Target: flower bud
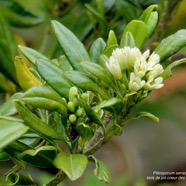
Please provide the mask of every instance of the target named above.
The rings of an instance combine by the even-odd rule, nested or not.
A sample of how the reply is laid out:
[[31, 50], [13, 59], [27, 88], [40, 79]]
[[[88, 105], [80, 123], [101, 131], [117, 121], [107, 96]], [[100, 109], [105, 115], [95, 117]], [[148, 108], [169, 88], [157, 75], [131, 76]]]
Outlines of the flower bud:
[[83, 108], [79, 108], [76, 113], [77, 116], [79, 117], [84, 115], [85, 113], [84, 109]]
[[71, 124], [72, 122], [72, 124], [76, 122], [77, 118], [76, 115], [72, 114], [69, 116], [69, 120]]
[[70, 112], [74, 112], [75, 110], [75, 106], [74, 102], [70, 101], [69, 101], [67, 105], [67, 107]]
[[72, 101], [78, 96], [78, 89], [75, 87], [71, 87], [69, 91], [69, 100]]
[[116, 59], [115, 60], [113, 56], [111, 56], [108, 63], [107, 64], [106, 63], [107, 67], [111, 73], [114, 77], [115, 79], [120, 80], [121, 80], [123, 76], [122, 77], [122, 72], [119, 64]]

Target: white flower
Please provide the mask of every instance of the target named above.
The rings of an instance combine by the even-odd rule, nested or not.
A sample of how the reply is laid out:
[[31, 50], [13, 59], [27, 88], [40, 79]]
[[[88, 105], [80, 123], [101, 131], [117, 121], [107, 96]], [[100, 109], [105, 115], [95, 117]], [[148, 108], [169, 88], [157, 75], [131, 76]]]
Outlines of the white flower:
[[160, 59], [159, 55], [154, 53], [152, 53], [149, 58], [147, 64], [147, 69], [149, 70], [153, 70], [154, 66], [159, 63]]
[[141, 58], [137, 58], [134, 65], [134, 73], [141, 78], [146, 74], [147, 68], [147, 64], [145, 58], [146, 57], [141, 56]]
[[133, 91], [137, 91], [142, 88], [145, 84], [145, 82], [146, 81], [142, 80], [141, 79], [139, 76], [135, 76], [135, 75], [132, 71], [130, 75], [130, 80], [128, 85], [128, 89], [132, 92]]
[[118, 62], [121, 68], [121, 70], [129, 70], [133, 68], [136, 60], [139, 56], [140, 58], [141, 53], [139, 49], [135, 47], [136, 48], [125, 47], [123, 48], [119, 48], [115, 49], [112, 53], [112, 57], [114, 57]]
[[153, 75], [152, 77], [151, 75], [146, 83], [145, 82], [144, 89], [148, 90], [152, 90], [162, 88], [163, 86], [162, 81], [163, 83], [163, 78], [162, 77], [158, 77], [154, 79]]
[[109, 59], [109, 62], [107, 63], [106, 64], [107, 67], [112, 74], [115, 78], [115, 79], [120, 80], [122, 79], [122, 72], [119, 64], [117, 60], [118, 59], [115, 59], [112, 55]]
[[148, 50], [146, 51], [142, 54], [138, 48], [134, 47], [133, 48], [127, 47], [123, 47], [125, 48], [117, 48], [113, 50], [112, 54], [107, 63], [107, 67], [116, 80], [122, 80], [122, 87], [126, 87], [123, 89], [128, 89], [130, 93], [131, 92], [135, 92], [138, 91], [142, 89], [150, 90], [157, 89], [161, 88], [163, 85], [163, 79], [160, 74], [164, 71], [162, 65], [158, 62], [160, 62], [160, 58], [158, 54], [154, 53], [153, 52], [150, 56], [150, 51]]

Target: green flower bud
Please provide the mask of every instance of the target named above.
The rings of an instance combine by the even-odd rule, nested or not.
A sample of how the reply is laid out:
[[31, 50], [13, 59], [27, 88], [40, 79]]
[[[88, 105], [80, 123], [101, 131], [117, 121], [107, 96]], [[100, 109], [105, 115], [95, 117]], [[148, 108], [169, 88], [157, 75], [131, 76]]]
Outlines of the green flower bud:
[[85, 113], [84, 109], [83, 108], [79, 108], [76, 113], [77, 116], [79, 117], [84, 115]]
[[71, 87], [69, 91], [69, 100], [72, 101], [78, 96], [78, 89], [75, 87]]
[[74, 112], [75, 110], [75, 106], [74, 102], [70, 101], [69, 101], [67, 105], [67, 107], [70, 112]]
[[89, 102], [89, 94], [88, 93], [84, 93], [80, 96], [87, 102]]
[[72, 122], [72, 124], [76, 122], [77, 118], [76, 115], [72, 114], [69, 116], [69, 120], [71, 124]]

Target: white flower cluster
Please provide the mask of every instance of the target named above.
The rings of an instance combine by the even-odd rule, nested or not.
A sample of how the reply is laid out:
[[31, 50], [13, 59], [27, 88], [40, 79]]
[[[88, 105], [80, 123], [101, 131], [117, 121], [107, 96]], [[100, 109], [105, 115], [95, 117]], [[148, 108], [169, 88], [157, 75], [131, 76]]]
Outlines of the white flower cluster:
[[125, 48], [118, 48], [113, 51], [107, 63], [107, 67], [114, 77], [118, 80], [123, 81], [124, 85], [130, 92], [134, 92], [139, 90], [141, 89], [148, 90], [152, 90], [161, 88], [163, 86], [162, 81], [163, 83], [163, 78], [159, 76], [164, 70], [161, 64], [159, 64], [160, 58], [158, 54], [152, 53], [150, 56], [150, 51], [148, 50], [142, 54], [139, 49], [135, 47], [133, 48], [127, 47], [123, 47]]

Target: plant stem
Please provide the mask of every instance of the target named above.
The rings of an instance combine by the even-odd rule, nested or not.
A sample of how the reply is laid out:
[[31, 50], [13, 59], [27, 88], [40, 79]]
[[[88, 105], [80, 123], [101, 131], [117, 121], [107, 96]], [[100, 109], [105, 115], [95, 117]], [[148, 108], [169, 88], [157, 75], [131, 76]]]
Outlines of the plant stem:
[[66, 174], [64, 172], [60, 171], [59, 171], [51, 181], [46, 184], [46, 186], [55, 186], [59, 184], [61, 182], [66, 178]]
[[104, 140], [104, 133], [102, 128], [100, 127], [95, 133], [95, 134], [84, 148], [84, 150], [83, 154], [90, 155], [97, 151], [104, 143], [103, 144]]

